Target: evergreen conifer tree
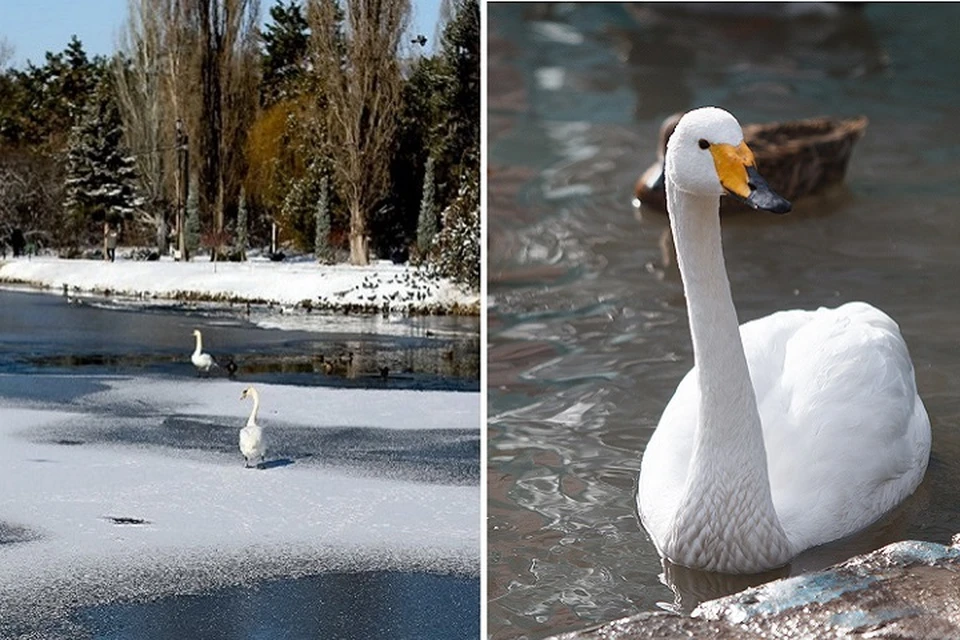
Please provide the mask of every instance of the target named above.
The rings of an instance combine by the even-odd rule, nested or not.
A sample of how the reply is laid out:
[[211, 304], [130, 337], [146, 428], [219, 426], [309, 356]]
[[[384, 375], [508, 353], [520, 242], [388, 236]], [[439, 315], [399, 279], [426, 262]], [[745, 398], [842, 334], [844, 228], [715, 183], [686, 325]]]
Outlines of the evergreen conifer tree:
[[329, 244], [330, 224], [329, 199], [329, 179], [326, 175], [320, 179], [319, 194], [315, 210], [315, 258], [322, 263], [329, 263], [333, 261], [333, 252]]
[[142, 203], [135, 191], [135, 162], [122, 146], [122, 125], [118, 108], [104, 81], [102, 82], [81, 112], [70, 134], [67, 153], [66, 195], [64, 205], [67, 216], [67, 225], [73, 231], [75, 240], [89, 240], [92, 228], [98, 228], [104, 221], [114, 225], [132, 218], [134, 209]]
[[278, 0], [277, 4], [270, 9], [271, 22], [266, 25], [262, 35], [264, 46], [262, 61], [261, 102], [267, 105], [296, 91], [295, 85], [303, 72], [309, 44], [309, 30], [300, 5], [292, 1], [286, 4], [282, 0]]
[[186, 207], [185, 238], [185, 242], [188, 255], [185, 257], [188, 259], [195, 255], [200, 244], [200, 225], [199, 202], [199, 189], [197, 188], [196, 179], [192, 179], [190, 185], [190, 189], [187, 200]]
[[417, 231], [417, 248], [421, 258], [426, 256], [433, 242], [433, 238], [437, 231], [437, 222], [434, 173], [434, 159], [431, 154], [427, 160], [425, 170], [422, 196]]

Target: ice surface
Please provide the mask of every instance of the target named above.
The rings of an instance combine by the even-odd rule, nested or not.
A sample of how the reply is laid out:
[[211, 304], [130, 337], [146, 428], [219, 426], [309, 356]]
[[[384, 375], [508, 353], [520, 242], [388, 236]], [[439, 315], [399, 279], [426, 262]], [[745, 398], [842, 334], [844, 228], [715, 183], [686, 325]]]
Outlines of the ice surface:
[[[80, 606], [128, 598], [152, 598], [167, 594], [193, 593], [219, 586], [248, 583], [268, 577], [309, 575], [326, 571], [383, 569], [449, 571], [475, 576], [479, 573], [480, 486], [399, 480], [387, 474], [378, 477], [375, 464], [363, 474], [344, 472], [340, 466], [296, 462], [261, 470], [245, 469], [239, 452], [180, 447], [154, 442], [85, 437], [121, 425], [133, 433], [161, 430], [173, 420], [192, 420], [214, 426], [219, 439], [232, 424], [238, 432], [251, 406], [238, 400], [243, 384], [224, 380], [165, 380], [126, 377], [85, 377], [84, 385], [75, 385], [76, 378], [59, 377], [83, 391], [50, 400], [7, 395], [0, 397], [0, 532], [20, 532], [21, 537], [0, 545], [0, 609], [5, 617], [63, 617]], [[381, 434], [407, 430], [421, 432], [479, 429], [479, 393], [350, 390], [260, 385], [262, 404], [259, 422], [269, 431], [365, 428]], [[22, 386], [22, 376], [0, 376], [0, 389]]]

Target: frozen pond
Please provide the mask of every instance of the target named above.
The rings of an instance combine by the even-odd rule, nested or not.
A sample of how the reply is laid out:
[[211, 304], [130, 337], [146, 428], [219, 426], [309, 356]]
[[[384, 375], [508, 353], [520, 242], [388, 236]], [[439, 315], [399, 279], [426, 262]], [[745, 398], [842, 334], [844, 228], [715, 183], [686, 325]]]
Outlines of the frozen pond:
[[[0, 474], [0, 637], [40, 636], [118, 638], [236, 637], [237, 629], [253, 635], [419, 638], [476, 637], [479, 625], [479, 395], [439, 370], [407, 372], [407, 381], [326, 373], [238, 372], [236, 377], [197, 378], [188, 360], [193, 326], [200, 326], [224, 352], [280, 359], [314, 347], [330, 354], [338, 343], [360, 354], [368, 343], [377, 355], [405, 349], [450, 349], [453, 342], [473, 340], [467, 332], [413, 336], [267, 330], [211, 309], [200, 315], [157, 309], [134, 311], [74, 304], [54, 296], [4, 292], [0, 294], [0, 450], [4, 459]], [[268, 448], [263, 469], [245, 469], [236, 441], [252, 405], [239, 399], [241, 390], [253, 381], [263, 398], [257, 423], [263, 425]], [[83, 359], [95, 354], [101, 362], [70, 362], [69, 356]], [[457, 615], [437, 615], [455, 606]]]

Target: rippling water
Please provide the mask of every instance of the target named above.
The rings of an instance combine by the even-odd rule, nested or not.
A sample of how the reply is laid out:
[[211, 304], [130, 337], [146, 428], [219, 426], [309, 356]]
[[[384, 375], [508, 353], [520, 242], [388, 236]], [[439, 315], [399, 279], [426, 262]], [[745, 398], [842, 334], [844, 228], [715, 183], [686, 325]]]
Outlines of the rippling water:
[[871, 5], [830, 16], [783, 17], [754, 6], [749, 14], [665, 7], [585, 4], [525, 5], [489, 4], [489, 559], [489, 630], [491, 638], [533, 638], [662, 607], [688, 610], [702, 600], [747, 586], [748, 582], [674, 568], [664, 568], [636, 516], [634, 493], [641, 455], [663, 408], [693, 361], [681, 286], [677, 272], [663, 266], [660, 239], [668, 221], [661, 213], [635, 214], [630, 204], [633, 183], [654, 157], [659, 122], [670, 113], [705, 104], [725, 106], [745, 123], [828, 115], [868, 115], [871, 124], [854, 152], [845, 187], [826, 196], [798, 201], [790, 216], [734, 215], [724, 218], [724, 246], [733, 293], [742, 322], [785, 308], [832, 306], [851, 300], [867, 300], [896, 318], [909, 345], [933, 429], [932, 457], [925, 482], [901, 508], [863, 534], [803, 554], [787, 571], [809, 571], [898, 539], [919, 538], [945, 543], [960, 527], [960, 290], [960, 215], [960, 130], [954, 124], [960, 93], [955, 28], [960, 21], [958, 5]]

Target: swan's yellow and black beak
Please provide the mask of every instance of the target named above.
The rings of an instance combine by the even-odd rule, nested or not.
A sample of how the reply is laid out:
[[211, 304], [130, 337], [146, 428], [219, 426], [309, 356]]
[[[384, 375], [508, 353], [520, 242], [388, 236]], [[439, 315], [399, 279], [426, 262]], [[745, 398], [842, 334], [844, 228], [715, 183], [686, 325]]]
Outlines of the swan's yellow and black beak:
[[727, 193], [755, 209], [768, 211], [780, 214], [789, 212], [792, 206], [790, 202], [773, 191], [757, 170], [754, 155], [744, 141], [738, 146], [727, 144], [713, 144], [709, 146], [721, 184]]

